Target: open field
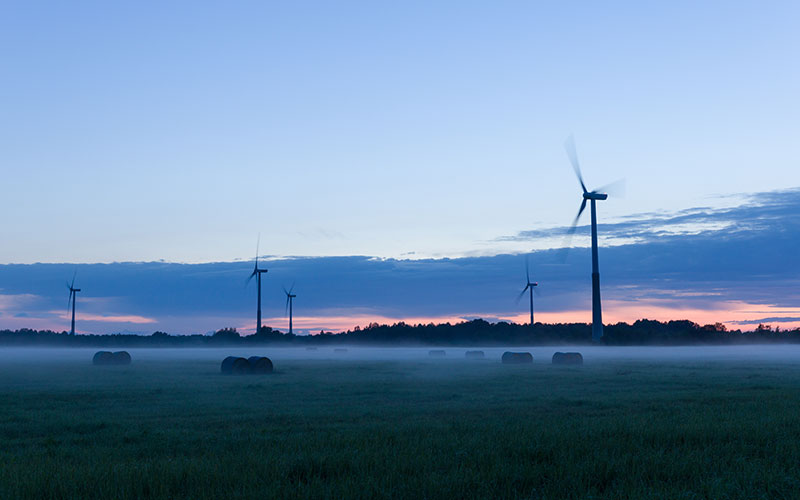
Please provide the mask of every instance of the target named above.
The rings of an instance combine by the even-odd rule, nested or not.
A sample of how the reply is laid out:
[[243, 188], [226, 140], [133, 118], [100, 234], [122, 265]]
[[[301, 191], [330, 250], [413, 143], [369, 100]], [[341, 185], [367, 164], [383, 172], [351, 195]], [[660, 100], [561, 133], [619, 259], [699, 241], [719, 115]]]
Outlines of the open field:
[[[800, 348], [791, 346], [717, 348], [580, 348], [587, 360], [583, 367], [553, 367], [548, 360], [555, 348], [533, 348], [534, 365], [501, 365], [498, 349], [486, 349], [487, 360], [463, 360], [464, 349], [448, 348], [446, 359], [429, 360], [426, 349], [351, 349], [335, 354], [332, 346], [317, 349], [237, 349], [131, 350], [133, 365], [122, 367], [95, 367], [90, 364], [92, 350], [0, 349], [0, 498], [462, 498], [607, 498], [612, 499], [681, 498], [797, 498], [800, 481]], [[218, 363], [227, 354], [266, 354], [275, 361], [276, 374], [265, 376], [220, 376]]]

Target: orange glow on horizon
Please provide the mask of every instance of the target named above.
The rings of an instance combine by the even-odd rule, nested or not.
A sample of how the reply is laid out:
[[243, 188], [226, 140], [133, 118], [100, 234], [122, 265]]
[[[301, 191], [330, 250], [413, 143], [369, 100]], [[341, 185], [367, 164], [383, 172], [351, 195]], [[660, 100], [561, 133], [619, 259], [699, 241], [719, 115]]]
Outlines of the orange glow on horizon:
[[[76, 321], [90, 321], [116, 323], [151, 324], [157, 323], [157, 319], [134, 315], [100, 315], [76, 312]], [[59, 314], [59, 317], [67, 321], [71, 320], [71, 314], [62, 312], [52, 311], [51, 312]]]
[[[739, 323], [765, 317], [800, 317], [800, 309], [748, 303], [740, 301], [722, 303], [716, 309], [706, 309], [678, 307], [668, 300], [653, 299], [634, 303], [610, 300], [604, 303], [603, 319], [605, 324], [614, 324], [620, 322], [632, 323], [641, 319], [664, 321], [677, 320], [689, 320], [701, 325], [719, 323], [723, 324], [729, 329], [753, 330], [757, 325]], [[506, 321], [522, 324], [529, 323], [529, 311], [512, 314], [480, 313], [456, 315], [396, 317], [369, 314], [325, 316], [299, 316], [293, 318], [293, 326], [296, 330], [315, 332], [322, 330], [335, 333], [351, 330], [357, 326], [363, 328], [371, 323], [386, 324], [390, 325], [401, 322], [411, 325], [449, 323], [454, 324], [468, 321], [464, 318], [498, 317]], [[547, 311], [535, 312], [535, 322], [550, 323], [591, 323], [591, 309], [551, 312]], [[264, 318], [263, 324], [282, 331], [288, 331], [288, 318]], [[782, 329], [800, 328], [800, 321], [788, 321], [777, 323]], [[240, 330], [251, 331], [256, 328], [252, 322], [243, 322]]]

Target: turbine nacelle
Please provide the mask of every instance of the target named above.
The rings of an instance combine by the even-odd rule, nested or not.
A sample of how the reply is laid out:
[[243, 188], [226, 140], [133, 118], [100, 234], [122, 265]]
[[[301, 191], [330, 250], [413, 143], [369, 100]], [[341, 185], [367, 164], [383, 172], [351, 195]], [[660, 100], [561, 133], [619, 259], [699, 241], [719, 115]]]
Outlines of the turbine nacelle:
[[536, 287], [538, 286], [538, 282], [532, 282], [534, 283], [528, 282], [526, 286], [523, 291], [523, 292], [527, 290], [530, 288]]
[[583, 195], [583, 199], [586, 200], [605, 200], [608, 198], [608, 194], [604, 193], [594, 192], [584, 192]]

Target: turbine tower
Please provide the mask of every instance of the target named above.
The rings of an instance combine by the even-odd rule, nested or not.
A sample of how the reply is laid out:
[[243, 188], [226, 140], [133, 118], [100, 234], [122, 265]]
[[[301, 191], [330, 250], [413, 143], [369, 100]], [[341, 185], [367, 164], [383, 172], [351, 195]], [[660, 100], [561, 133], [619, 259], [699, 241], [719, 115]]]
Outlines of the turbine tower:
[[293, 313], [293, 299], [297, 296], [292, 293], [294, 287], [294, 283], [288, 291], [287, 291], [285, 287], [283, 289], [285, 294], [287, 298], [286, 305], [286, 310], [288, 310], [289, 324], [289, 334], [293, 334], [293, 327], [292, 323]]
[[538, 287], [538, 282], [531, 282], [530, 278], [529, 269], [529, 264], [526, 259], [526, 285], [517, 298], [517, 301], [519, 301], [527, 290], [530, 296], [530, 324], [532, 328], [534, 325], [534, 308], [533, 299], [534, 287]]
[[257, 248], [255, 260], [255, 264], [254, 268], [247, 281], [248, 284], [253, 277], [257, 277], [257, 326], [256, 333], [259, 333], [261, 329], [261, 320], [262, 316], [261, 305], [261, 275], [269, 271], [266, 269], [260, 269], [258, 266], [258, 255], [260, 240], [260, 235], [257, 244]]
[[578, 213], [573, 222], [568, 234], [573, 235], [580, 217], [586, 207], [588, 201], [590, 202], [591, 212], [592, 276], [592, 341], [599, 341], [603, 335], [598, 253], [596, 211], [596, 202], [605, 200], [609, 197], [604, 191], [613, 185], [605, 186], [592, 191], [588, 191], [583, 180], [577, 155], [574, 139], [571, 135], [565, 142], [565, 149], [582, 189], [582, 201]]
[[74, 336], [75, 332], [75, 310], [76, 294], [82, 290], [74, 287], [75, 282], [76, 272], [74, 272], [72, 283], [67, 282], [67, 287], [69, 290], [68, 311], [71, 305], [72, 312], [71, 315], [71, 326], [70, 335]]

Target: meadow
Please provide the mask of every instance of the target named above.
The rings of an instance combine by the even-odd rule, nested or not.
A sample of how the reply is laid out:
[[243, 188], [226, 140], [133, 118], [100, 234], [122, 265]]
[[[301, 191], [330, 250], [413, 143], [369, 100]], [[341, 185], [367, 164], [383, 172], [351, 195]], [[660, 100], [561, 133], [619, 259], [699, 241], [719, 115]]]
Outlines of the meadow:
[[[428, 359], [426, 349], [351, 349], [335, 354], [332, 348], [269, 350], [220, 349], [130, 350], [134, 362], [128, 366], [95, 367], [90, 364], [92, 349], [4, 350], [0, 353], [0, 499], [140, 498], [343, 498], [720, 499], [797, 498], [800, 491], [800, 349], [773, 345], [768, 352], [750, 348], [616, 350], [584, 347], [585, 366], [561, 367], [549, 364], [553, 348], [535, 348], [533, 365], [500, 365], [498, 349], [486, 349], [486, 360], [463, 360], [464, 349], [448, 348], [446, 359]], [[264, 376], [222, 376], [218, 364], [225, 355], [257, 353], [272, 357], [277, 372]]]

